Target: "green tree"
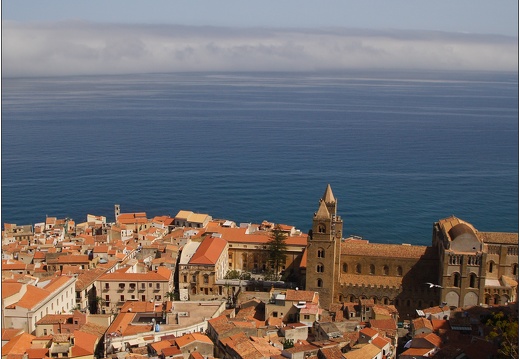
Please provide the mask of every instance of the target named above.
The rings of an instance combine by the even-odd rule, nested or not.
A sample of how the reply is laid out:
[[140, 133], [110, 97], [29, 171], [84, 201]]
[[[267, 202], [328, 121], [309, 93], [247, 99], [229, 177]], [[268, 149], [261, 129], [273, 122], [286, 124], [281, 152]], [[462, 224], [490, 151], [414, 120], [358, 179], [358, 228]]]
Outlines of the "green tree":
[[225, 276], [224, 279], [239, 279], [240, 277], [240, 272], [236, 270], [228, 270], [228, 271]]
[[106, 304], [106, 300], [103, 298], [99, 296], [96, 296], [94, 300], [96, 311], [95, 315], [96, 314], [98, 314], [102, 313], [102, 307]]
[[268, 260], [269, 264], [274, 268], [275, 275], [279, 275], [279, 270], [281, 265], [285, 264], [287, 255], [286, 252], [287, 249], [286, 244], [286, 235], [281, 229], [279, 225], [278, 225], [272, 230], [269, 241], [267, 242]]
[[500, 312], [494, 314], [487, 320], [486, 325], [492, 329], [488, 336], [488, 339], [492, 340], [498, 344], [499, 346], [498, 352], [499, 358], [518, 358], [518, 338], [519, 334], [518, 327], [518, 321], [500, 311]]
[[175, 300], [175, 292], [173, 291], [169, 291], [165, 293], [165, 296], [171, 301]]

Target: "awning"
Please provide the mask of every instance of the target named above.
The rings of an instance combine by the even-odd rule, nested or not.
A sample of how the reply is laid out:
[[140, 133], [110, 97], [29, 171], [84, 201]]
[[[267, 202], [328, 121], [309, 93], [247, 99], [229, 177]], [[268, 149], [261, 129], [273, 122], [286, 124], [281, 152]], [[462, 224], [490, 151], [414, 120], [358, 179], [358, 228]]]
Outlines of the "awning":
[[144, 343], [144, 340], [141, 338], [135, 338], [137, 339], [132, 339], [128, 341], [128, 344], [131, 346], [142, 344]]
[[112, 342], [111, 344], [113, 348], [118, 350], [119, 349], [122, 347], [122, 342], [118, 342], [120, 341], [116, 342]]

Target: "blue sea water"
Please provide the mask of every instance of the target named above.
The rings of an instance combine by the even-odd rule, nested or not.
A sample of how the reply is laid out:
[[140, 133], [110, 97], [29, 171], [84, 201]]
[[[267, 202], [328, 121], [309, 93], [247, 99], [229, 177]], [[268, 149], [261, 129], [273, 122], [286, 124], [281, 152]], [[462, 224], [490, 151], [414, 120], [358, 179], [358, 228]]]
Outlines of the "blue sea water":
[[353, 71], [349, 72], [266, 73], [189, 73], [37, 78], [3, 78], [2, 83], [2, 222], [22, 224], [42, 222], [46, 216], [71, 217], [78, 223], [86, 220], [86, 214], [104, 215], [113, 220], [114, 204], [120, 204], [123, 212], [145, 211], [150, 216], [168, 214], [172, 216], [184, 209], [241, 222], [259, 222], [265, 220], [294, 225], [306, 233], [311, 227], [313, 214], [328, 182], [337, 198], [346, 234], [357, 234], [374, 242], [426, 244], [431, 243], [432, 223], [451, 214], [470, 222], [481, 231], [518, 231], [518, 77], [517, 73]]

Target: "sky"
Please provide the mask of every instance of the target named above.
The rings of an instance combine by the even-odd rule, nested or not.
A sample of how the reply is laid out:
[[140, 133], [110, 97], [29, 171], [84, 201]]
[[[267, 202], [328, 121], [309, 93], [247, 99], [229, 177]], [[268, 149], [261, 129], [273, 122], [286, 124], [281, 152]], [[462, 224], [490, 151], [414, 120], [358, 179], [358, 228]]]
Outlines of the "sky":
[[436, 1], [406, 0], [275, 0], [220, 0], [181, 1], [173, 0], [93, 0], [87, 1], [65, 0], [3, 0], [2, 5], [2, 77], [185, 71], [305, 71], [371, 68], [518, 71], [518, 1], [509, 0], [491, 1], [478, 0]]

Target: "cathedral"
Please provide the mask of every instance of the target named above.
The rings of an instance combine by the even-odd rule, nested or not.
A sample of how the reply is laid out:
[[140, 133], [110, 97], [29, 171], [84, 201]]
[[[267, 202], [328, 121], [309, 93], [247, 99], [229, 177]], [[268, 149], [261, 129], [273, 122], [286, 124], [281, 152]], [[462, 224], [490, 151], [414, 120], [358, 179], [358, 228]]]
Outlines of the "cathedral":
[[320, 292], [320, 305], [328, 309], [332, 303], [357, 302], [361, 299], [373, 299], [375, 304], [393, 304], [402, 316], [413, 315], [416, 310], [446, 304], [452, 308], [484, 304], [504, 304], [518, 300], [518, 233], [480, 232], [469, 223], [453, 216], [434, 222], [431, 246], [420, 246], [404, 244], [380, 244], [357, 238], [343, 238], [343, 221], [337, 213], [337, 201], [329, 184], [314, 215], [306, 252], [306, 290]]

